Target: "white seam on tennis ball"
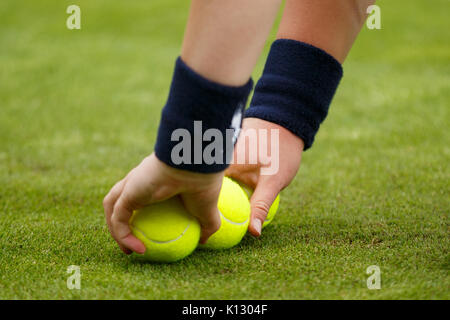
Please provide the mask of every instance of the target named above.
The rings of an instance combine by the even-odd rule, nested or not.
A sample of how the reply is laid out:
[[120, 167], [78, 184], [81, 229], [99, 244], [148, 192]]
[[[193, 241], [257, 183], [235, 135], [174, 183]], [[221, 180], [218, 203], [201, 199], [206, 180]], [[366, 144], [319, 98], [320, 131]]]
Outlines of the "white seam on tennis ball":
[[237, 225], [243, 225], [247, 223], [248, 219], [247, 219], [243, 222], [242, 223], [234, 222], [226, 218], [220, 211], [219, 209], [219, 211], [220, 215], [224, 218], [223, 219], [232, 224]]
[[137, 231], [141, 233], [143, 237], [147, 239], [149, 241], [158, 244], [166, 244], [179, 240], [187, 231], [190, 226], [191, 223], [189, 221], [189, 223], [185, 229], [177, 238], [166, 241], [161, 241], [153, 240], [147, 237], [147, 235], [141, 230], [135, 226], [133, 226]]

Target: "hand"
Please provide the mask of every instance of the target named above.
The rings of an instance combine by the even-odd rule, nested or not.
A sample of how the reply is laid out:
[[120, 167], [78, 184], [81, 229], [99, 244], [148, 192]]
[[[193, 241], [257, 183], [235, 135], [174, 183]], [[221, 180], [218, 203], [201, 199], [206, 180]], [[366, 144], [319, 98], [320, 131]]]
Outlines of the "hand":
[[[243, 127], [239, 138], [235, 147], [233, 164], [225, 171], [226, 175], [245, 184], [254, 189], [254, 192], [251, 198], [251, 220], [249, 226], [250, 233], [255, 236], [260, 236], [263, 223], [272, 204], [279, 192], [287, 186], [288, 186], [295, 176], [299, 168], [304, 147], [304, 143], [301, 139], [285, 128], [271, 122], [255, 118], [246, 118], [243, 123]], [[257, 141], [246, 143], [245, 136], [250, 131], [256, 131]], [[262, 150], [261, 145], [261, 140], [263, 145], [266, 145], [268, 150], [278, 150], [278, 156], [276, 156], [276, 152], [272, 152], [270, 161], [264, 156], [268, 153]], [[250, 159], [254, 156], [257, 159], [251, 165], [248, 160], [244, 165], [237, 159], [244, 154]], [[271, 138], [274, 134], [272, 130], [278, 130], [279, 137], [278, 141], [272, 142]], [[262, 141], [266, 138], [262, 131], [268, 132], [266, 141]], [[250, 148], [256, 144], [257, 148], [253, 150]], [[267, 169], [276, 168], [276, 172]], [[278, 160], [278, 164], [273, 162]], [[271, 174], [266, 174], [268, 170]]]
[[201, 225], [202, 231], [200, 242], [205, 243], [209, 236], [213, 234], [220, 226], [220, 218], [217, 203], [222, 183], [223, 173], [207, 174], [196, 173], [173, 168], [160, 161], [155, 155], [151, 154], [142, 161], [138, 166], [131, 170], [125, 178], [116, 183], [104, 199], [103, 203], [107, 225], [111, 234], [123, 252], [129, 255], [132, 251], [142, 254], [146, 249], [143, 243], [132, 234], [128, 223], [133, 211], [153, 203], [165, 200], [179, 194], [188, 212], [197, 217]]

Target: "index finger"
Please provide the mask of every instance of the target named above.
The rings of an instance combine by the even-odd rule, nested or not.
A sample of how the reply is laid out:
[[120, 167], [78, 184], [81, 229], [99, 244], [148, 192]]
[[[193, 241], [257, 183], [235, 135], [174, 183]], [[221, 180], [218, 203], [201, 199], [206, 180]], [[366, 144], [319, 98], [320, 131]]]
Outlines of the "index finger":
[[114, 238], [118, 242], [119, 246], [126, 248], [135, 252], [141, 254], [145, 253], [146, 249], [145, 245], [138, 239], [133, 235], [129, 226], [129, 221], [133, 213], [133, 208], [129, 204], [123, 194], [119, 198], [114, 206], [113, 212], [111, 218], [111, 224]]

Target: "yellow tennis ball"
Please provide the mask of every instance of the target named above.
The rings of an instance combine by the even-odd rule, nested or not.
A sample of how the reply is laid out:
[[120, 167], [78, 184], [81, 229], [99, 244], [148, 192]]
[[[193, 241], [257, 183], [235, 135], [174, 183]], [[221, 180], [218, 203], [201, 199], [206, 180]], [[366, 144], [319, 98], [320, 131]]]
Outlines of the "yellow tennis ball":
[[[278, 209], [280, 200], [280, 195], [278, 194], [276, 198], [272, 204], [269, 210], [265, 220], [262, 227], [266, 227], [269, 223], [270, 224], [274, 217]], [[248, 199], [250, 199], [254, 191], [249, 187], [243, 184], [239, 184], [245, 192], [248, 197]]]
[[216, 232], [208, 239], [206, 244], [200, 246], [201, 248], [216, 249], [228, 249], [238, 244], [242, 239], [246, 233], [248, 227], [250, 215], [250, 204], [245, 193], [239, 184], [229, 178], [225, 177], [222, 186], [218, 201], [218, 206], [221, 216], [221, 225], [218, 231]]
[[193, 252], [197, 246], [200, 238], [200, 225], [196, 218], [190, 215], [185, 209], [179, 197], [174, 197], [165, 201], [153, 204], [139, 210], [135, 211], [129, 223], [132, 232], [138, 239], [142, 241], [147, 249], [144, 255], [147, 260], [158, 262], [173, 262], [184, 258]]

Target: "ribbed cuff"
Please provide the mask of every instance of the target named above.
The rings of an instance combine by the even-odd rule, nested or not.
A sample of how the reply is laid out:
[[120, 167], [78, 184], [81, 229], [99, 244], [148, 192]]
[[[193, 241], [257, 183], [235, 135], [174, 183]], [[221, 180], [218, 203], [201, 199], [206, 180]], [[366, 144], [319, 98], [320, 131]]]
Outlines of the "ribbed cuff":
[[336, 59], [324, 51], [311, 45], [299, 41], [284, 39], [279, 39], [272, 44], [263, 74], [256, 86], [254, 95], [249, 108], [244, 116], [258, 118], [281, 125], [301, 138], [305, 144], [305, 150], [311, 147], [315, 136], [321, 124], [327, 115], [330, 104], [343, 74], [342, 66]]
[[[242, 122], [242, 115], [249, 94], [254, 84], [251, 79], [244, 86], [227, 86], [209, 80], [198, 74], [178, 58], [176, 63], [169, 95], [166, 105], [163, 109], [155, 149], [156, 156], [165, 163], [175, 168], [197, 172], [207, 173], [224, 171], [230, 162], [235, 141]], [[222, 142], [216, 137], [219, 133], [222, 137]]]

